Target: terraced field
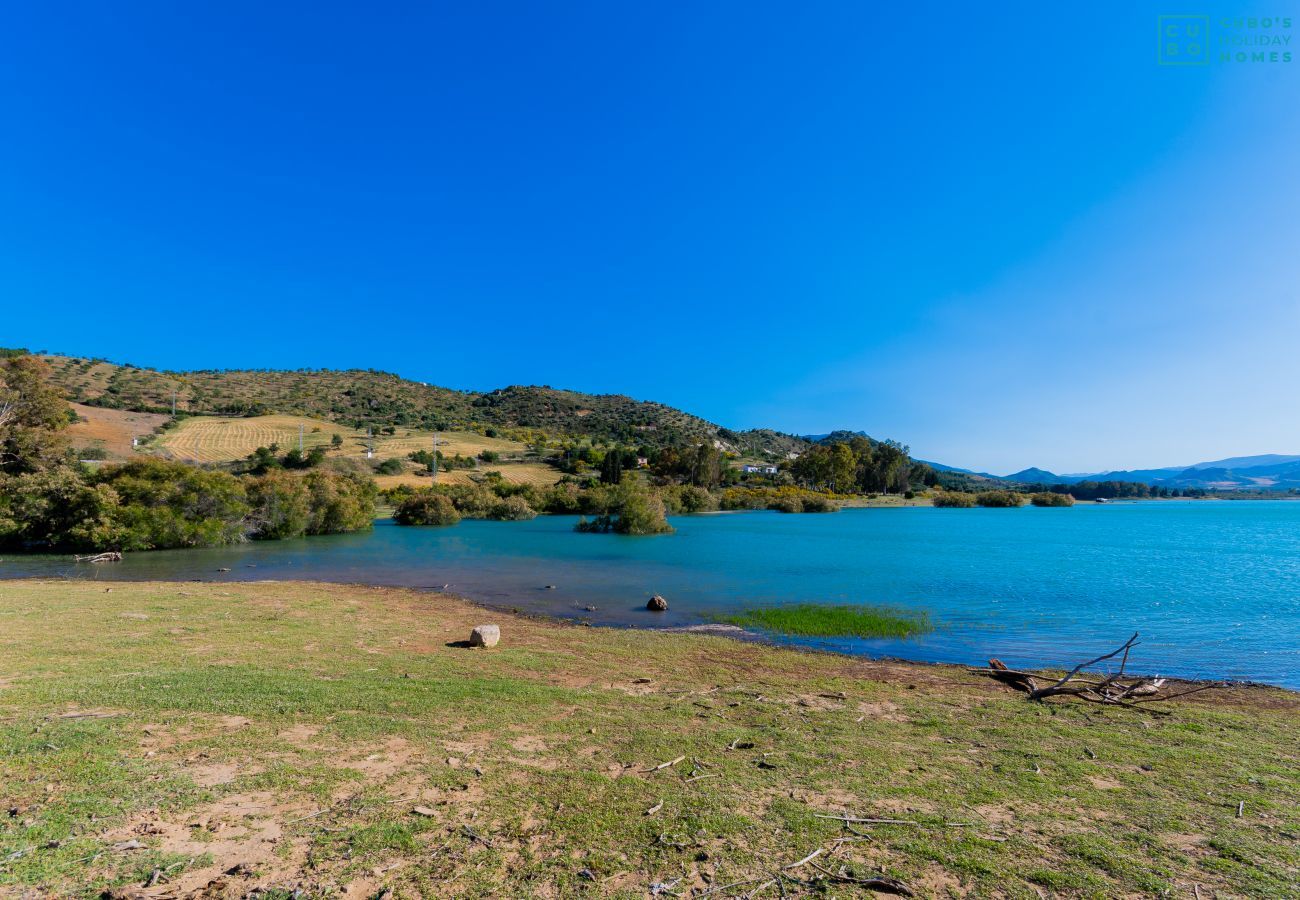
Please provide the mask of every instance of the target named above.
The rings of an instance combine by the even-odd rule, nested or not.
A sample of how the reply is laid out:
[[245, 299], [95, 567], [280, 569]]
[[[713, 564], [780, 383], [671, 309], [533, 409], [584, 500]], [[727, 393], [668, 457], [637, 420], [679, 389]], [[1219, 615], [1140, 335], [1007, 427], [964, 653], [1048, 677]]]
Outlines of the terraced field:
[[[365, 432], [317, 419], [284, 415], [233, 418], [204, 416], [185, 419], [174, 429], [159, 437], [154, 446], [169, 457], [199, 463], [221, 463], [243, 459], [259, 447], [277, 444], [285, 450], [297, 447], [301, 428], [304, 449], [330, 446], [335, 433], [343, 439], [342, 447], [330, 454], [364, 459], [368, 440]], [[446, 455], [475, 456], [484, 450], [496, 451], [505, 458], [521, 458], [527, 449], [524, 444], [469, 432], [439, 433], [439, 449]], [[415, 451], [432, 449], [432, 432], [400, 429], [393, 435], [374, 436], [375, 459], [402, 458]], [[537, 465], [541, 469], [553, 472], [548, 466]]]
[[[438, 484], [451, 484], [470, 483], [472, 475], [488, 471], [499, 471], [505, 481], [516, 484], [529, 484], [544, 487], [557, 483], [562, 476], [557, 469], [542, 463], [483, 464], [479, 470], [467, 470], [463, 469], [441, 472], [438, 477]], [[376, 484], [382, 489], [403, 485], [411, 485], [417, 487], [427, 487], [431, 483], [427, 475], [410, 471], [396, 475], [375, 477]]]

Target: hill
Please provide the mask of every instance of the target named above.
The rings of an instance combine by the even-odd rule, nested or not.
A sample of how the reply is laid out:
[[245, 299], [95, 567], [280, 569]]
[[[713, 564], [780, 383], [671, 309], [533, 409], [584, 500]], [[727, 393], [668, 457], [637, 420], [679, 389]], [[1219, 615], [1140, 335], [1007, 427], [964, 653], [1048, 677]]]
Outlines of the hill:
[[617, 395], [594, 395], [542, 386], [516, 385], [481, 393], [439, 387], [374, 370], [206, 370], [171, 372], [78, 357], [46, 355], [55, 384], [74, 402], [94, 407], [156, 413], [181, 412], [213, 416], [244, 417], [267, 415], [299, 416], [322, 420], [353, 429], [389, 426], [426, 430], [461, 431], [509, 430], [514, 438], [525, 440], [572, 437], [657, 447], [707, 442], [749, 457], [783, 458], [808, 446], [803, 439], [769, 430], [733, 431], [664, 404]]

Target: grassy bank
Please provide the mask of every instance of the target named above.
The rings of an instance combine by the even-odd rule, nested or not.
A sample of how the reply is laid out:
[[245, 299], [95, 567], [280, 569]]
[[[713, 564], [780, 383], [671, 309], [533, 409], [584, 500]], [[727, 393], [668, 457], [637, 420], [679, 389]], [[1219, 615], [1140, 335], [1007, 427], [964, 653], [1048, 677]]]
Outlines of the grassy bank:
[[[316, 584], [125, 584], [0, 582], [0, 892], [93, 896], [111, 885], [159, 898], [206, 890], [206, 896], [379, 896], [646, 896], [658, 882], [680, 895], [738, 896], [820, 849], [822, 853], [765, 887], [758, 897], [867, 895], [856, 883], [816, 881], [825, 874], [898, 878], [921, 896], [1161, 895], [1294, 895], [1300, 863], [1300, 703], [1292, 693], [1242, 688], [1168, 705], [1168, 717], [1065, 703], [1040, 705], [958, 669], [853, 660], [691, 635], [589, 629], [511, 617], [433, 594]], [[502, 625], [502, 644], [486, 652], [461, 646], [471, 627], [487, 619]], [[823, 815], [894, 819], [908, 824], [847, 825]]]
[[881, 608], [807, 604], [797, 604], [788, 606], [752, 609], [739, 614], [720, 617], [719, 621], [747, 628], [759, 628], [781, 634], [810, 637], [859, 637], [864, 638], [887, 637], [901, 638], [928, 632], [932, 627], [926, 614]]

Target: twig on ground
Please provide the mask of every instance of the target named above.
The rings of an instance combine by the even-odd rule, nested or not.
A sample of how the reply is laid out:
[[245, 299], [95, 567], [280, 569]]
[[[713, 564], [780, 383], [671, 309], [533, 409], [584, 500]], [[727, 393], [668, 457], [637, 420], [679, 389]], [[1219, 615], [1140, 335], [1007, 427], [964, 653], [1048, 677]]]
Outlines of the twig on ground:
[[783, 867], [783, 871], [787, 871], [801, 866], [813, 860], [825, 852], [824, 848], [819, 848], [802, 859], [796, 862]]
[[840, 821], [846, 824], [898, 825], [921, 827], [977, 827], [979, 823], [950, 821], [931, 823], [910, 820], [887, 818], [856, 817], [822, 814], [813, 814], [817, 818]]
[[833, 872], [813, 863], [812, 867], [823, 873], [825, 877], [835, 881], [857, 885], [880, 892], [894, 894], [907, 897], [912, 897], [916, 894], [904, 883], [895, 879], [883, 877], [864, 879]]
[[667, 768], [671, 767], [685, 760], [686, 756], [682, 755], [674, 759], [657, 765], [650, 769], [644, 770], [646, 773], [658, 771]]

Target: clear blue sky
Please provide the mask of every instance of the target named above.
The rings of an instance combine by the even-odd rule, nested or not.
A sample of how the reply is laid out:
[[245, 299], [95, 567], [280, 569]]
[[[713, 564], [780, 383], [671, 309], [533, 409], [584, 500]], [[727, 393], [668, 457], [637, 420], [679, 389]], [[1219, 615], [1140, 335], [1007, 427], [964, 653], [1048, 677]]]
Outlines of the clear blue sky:
[[798, 433], [844, 427], [904, 440], [922, 457], [1002, 473], [1032, 464], [1063, 471], [1185, 463], [1232, 454], [1300, 451], [1293, 396], [1300, 379], [1300, 63], [1156, 66], [1156, 15], [1278, 13], [1273, 7], [1116, 2], [958, 4], [747, 3], [11, 3], [0, 33], [0, 342], [164, 367], [374, 367], [462, 389], [531, 382], [666, 401], [733, 427], [769, 426]]

